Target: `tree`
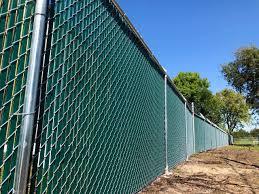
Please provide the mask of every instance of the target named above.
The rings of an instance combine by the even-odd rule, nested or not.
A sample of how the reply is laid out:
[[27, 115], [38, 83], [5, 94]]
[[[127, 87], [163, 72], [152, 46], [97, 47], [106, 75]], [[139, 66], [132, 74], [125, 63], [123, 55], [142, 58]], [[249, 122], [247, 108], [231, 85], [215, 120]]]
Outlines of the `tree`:
[[210, 84], [208, 80], [205, 78], [206, 79], [202, 79], [198, 73], [188, 72], [180, 72], [173, 80], [173, 82], [176, 86], [178, 89], [189, 102], [194, 102], [196, 106], [196, 107], [199, 111], [204, 108], [204, 102], [203, 104], [204, 99], [207, 99], [207, 96], [212, 94], [211, 93], [208, 89]]
[[250, 135], [251, 133], [251, 136], [255, 137], [259, 137], [259, 128], [257, 129], [255, 129], [251, 130]]
[[242, 129], [241, 129], [237, 131], [232, 132], [234, 133], [232, 134], [234, 138], [245, 138], [251, 136], [249, 132]]
[[222, 102], [218, 97], [217, 99], [216, 95], [212, 95], [208, 100], [206, 104], [206, 117], [211, 121], [221, 127], [224, 128], [223, 121], [221, 115]]
[[218, 101], [209, 89], [210, 84], [207, 78], [201, 78], [199, 74], [198, 73], [190, 72], [180, 72], [173, 80], [173, 82], [176, 86], [178, 89], [189, 102], [194, 102], [196, 111], [197, 111], [201, 113], [210, 120], [216, 124], [220, 124], [221, 123], [221, 119], [219, 110], [220, 104]]
[[241, 94], [229, 89], [224, 89], [224, 90], [216, 94], [216, 98], [218, 98], [218, 101], [221, 101], [221, 105], [220, 110], [221, 117], [229, 133], [229, 134], [233, 134], [234, 130], [239, 128], [244, 123], [246, 123], [250, 121], [249, 107], [246, 102], [244, 97]]
[[250, 103], [253, 109], [258, 110], [259, 106], [259, 49], [255, 47], [251, 46], [253, 47], [240, 48], [235, 54], [235, 59], [234, 61], [224, 65], [222, 65], [222, 72], [224, 76], [228, 83], [232, 86], [239, 92], [245, 96], [248, 103]]

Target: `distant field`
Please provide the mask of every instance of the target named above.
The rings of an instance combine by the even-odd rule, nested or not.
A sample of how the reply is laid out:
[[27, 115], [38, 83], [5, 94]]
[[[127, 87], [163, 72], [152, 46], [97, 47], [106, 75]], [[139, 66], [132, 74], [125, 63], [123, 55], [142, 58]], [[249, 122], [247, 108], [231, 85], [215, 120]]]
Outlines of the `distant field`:
[[249, 145], [245, 146], [239, 145], [235, 144], [237, 145], [227, 147], [231, 150], [246, 150], [255, 151], [259, 151], [259, 145]]
[[239, 138], [241, 139], [234, 139], [234, 145], [246, 145], [244, 146], [248, 145], [246, 146], [253, 145], [259, 145], [259, 142], [257, 138], [241, 138], [243, 139]]

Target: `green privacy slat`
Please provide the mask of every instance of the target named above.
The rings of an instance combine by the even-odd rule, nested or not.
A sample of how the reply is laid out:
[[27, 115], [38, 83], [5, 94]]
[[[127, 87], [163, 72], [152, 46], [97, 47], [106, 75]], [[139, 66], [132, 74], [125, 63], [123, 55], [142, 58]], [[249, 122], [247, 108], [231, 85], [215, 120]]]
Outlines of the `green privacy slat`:
[[49, 18], [49, 23], [53, 22], [53, 29], [48, 37], [51, 41], [49, 60], [45, 62], [48, 69], [46, 81], [46, 92], [44, 100], [44, 113], [38, 117], [43, 120], [39, 127], [40, 135], [40, 144], [38, 152], [34, 157], [37, 164], [34, 168], [31, 180], [34, 186], [28, 191], [38, 193], [132, 193], [136, 192], [162, 173], [165, 167], [164, 138], [164, 95], [164, 84], [163, 77], [138, 41], [122, 20], [113, 6], [108, 1], [96, 0], [74, 1], [69, 0], [65, 1], [56, 1], [53, 6], [54, 16]]
[[167, 111], [168, 123], [168, 162], [169, 168], [173, 167], [177, 164], [185, 160], [186, 158], [186, 131], [185, 110], [185, 106], [184, 104], [175, 93], [173, 89], [169, 86], [167, 86], [167, 105], [168, 113]]
[[228, 136], [227, 134], [211, 124], [203, 118], [200, 117], [196, 115], [194, 120], [195, 124], [195, 151], [198, 152], [206, 151], [212, 149], [223, 146], [228, 145]]
[[21, 120], [21, 116], [15, 113], [21, 112], [23, 108], [23, 99], [25, 88], [26, 78], [26, 74], [30, 49], [30, 39], [31, 39], [34, 8], [35, 1], [29, 0], [25, 0], [15, 1], [8, 0], [4, 1], [0, 1], [0, 193], [12, 193], [13, 187], [17, 150], [19, 141], [19, 136]]
[[191, 111], [187, 108], [186, 111], [187, 127], [187, 143], [186, 147], [188, 156], [193, 155], [191, 154], [195, 153], [194, 143], [195, 140], [193, 128], [193, 116]]
[[[165, 166], [164, 107], [164, 73], [135, 33], [133, 28], [128, 26], [117, 7], [108, 0], [51, 0], [48, 11], [48, 20], [46, 24], [46, 33], [40, 80], [39, 95], [35, 96], [38, 101], [34, 131], [34, 139], [28, 184], [28, 193], [134, 193], [138, 191], [164, 172]], [[30, 47], [35, 1], [30, 0], [10, 1], [0, 1], [0, 150], [0, 187], [1, 193], [12, 193], [21, 120], [22, 116], [15, 113], [22, 112]], [[227, 134], [196, 115], [193, 127], [193, 119], [192, 112], [185, 105], [181, 97], [175, 90], [170, 82], [167, 86], [168, 144], [168, 160], [170, 169], [193, 153], [208, 150], [228, 144]]]
[[[53, 14], [49, 16], [47, 38], [44, 55], [44, 67], [46, 75], [41, 81], [46, 90], [40, 91], [44, 94], [41, 98], [40, 106], [42, 110], [38, 118], [37, 134], [35, 141], [37, 148], [33, 156], [33, 167], [28, 189], [29, 193], [133, 193], [138, 191], [163, 172], [165, 167], [164, 112], [164, 87], [163, 74], [151, 59], [146, 50], [139, 42], [128, 27], [116, 9], [109, 1], [99, 0], [88, 0], [83, 1], [63, 0], [52, 2]], [[198, 152], [213, 148], [213, 140], [205, 137], [212, 135], [214, 128], [204, 121], [196, 119], [195, 125], [199, 140], [194, 137], [192, 114], [186, 107], [169, 83], [167, 96], [168, 100], [168, 158], [170, 169], [196, 151], [194, 146], [197, 140]]]
[[204, 148], [205, 144], [205, 128], [204, 124], [205, 122], [200, 118], [196, 116], [195, 116], [194, 120], [195, 126], [195, 148], [196, 152], [201, 152], [205, 150]]

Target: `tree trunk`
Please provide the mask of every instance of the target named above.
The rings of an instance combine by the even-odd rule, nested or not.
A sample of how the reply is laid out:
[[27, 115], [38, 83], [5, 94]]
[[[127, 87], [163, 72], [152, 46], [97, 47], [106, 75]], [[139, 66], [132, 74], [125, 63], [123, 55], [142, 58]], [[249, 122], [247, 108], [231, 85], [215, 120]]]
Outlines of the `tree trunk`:
[[232, 138], [232, 137], [230, 133], [228, 133], [228, 141], [229, 145], [233, 145]]

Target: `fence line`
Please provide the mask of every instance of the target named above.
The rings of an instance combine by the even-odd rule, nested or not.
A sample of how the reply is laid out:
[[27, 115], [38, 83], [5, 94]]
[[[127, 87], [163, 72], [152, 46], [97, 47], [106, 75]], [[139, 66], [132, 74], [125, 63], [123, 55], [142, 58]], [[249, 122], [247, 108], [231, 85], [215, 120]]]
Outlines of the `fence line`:
[[[228, 134], [206, 119], [195, 113], [193, 108], [176, 88], [164, 70], [118, 5], [114, 0], [88, 0], [78, 1], [70, 0], [32, 1], [28, 0], [14, 1], [8, 0], [0, 4], [0, 159], [0, 193], [135, 193], [162, 174], [195, 153], [223, 146], [228, 144]], [[34, 90], [28, 83], [38, 84], [37, 95], [28, 95], [29, 89]], [[32, 124], [32, 131], [26, 132], [31, 129], [25, 124], [27, 118]], [[40, 60], [40, 67], [35, 69], [31, 67]], [[41, 21], [45, 24], [44, 28], [36, 29]], [[48, 7], [40, 6], [39, 2], [48, 3]], [[35, 40], [40, 41], [39, 35], [44, 40], [43, 45]], [[40, 14], [36, 7], [42, 8]], [[41, 19], [46, 17], [46, 23]], [[41, 55], [35, 55], [37, 51]], [[35, 80], [31, 80], [33, 74]]]

